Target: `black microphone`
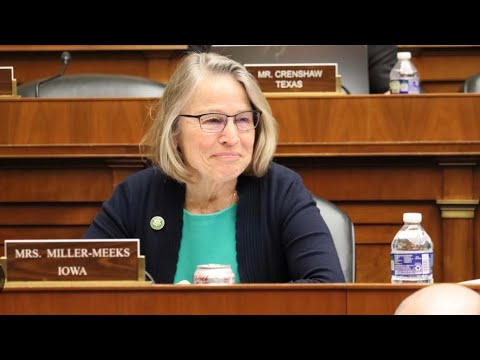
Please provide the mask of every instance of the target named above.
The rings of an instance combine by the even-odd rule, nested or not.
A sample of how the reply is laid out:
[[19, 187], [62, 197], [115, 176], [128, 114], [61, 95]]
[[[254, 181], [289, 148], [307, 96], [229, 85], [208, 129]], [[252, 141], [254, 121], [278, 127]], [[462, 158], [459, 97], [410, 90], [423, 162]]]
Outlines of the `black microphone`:
[[61, 55], [61, 59], [64, 65], [63, 71], [60, 73], [52, 77], [46, 79], [42, 81], [37, 82], [35, 89], [35, 94], [38, 99], [39, 95], [40, 86], [45, 83], [55, 79], [61, 76], [65, 73], [68, 63], [71, 59], [71, 53], [67, 51], [63, 51]]

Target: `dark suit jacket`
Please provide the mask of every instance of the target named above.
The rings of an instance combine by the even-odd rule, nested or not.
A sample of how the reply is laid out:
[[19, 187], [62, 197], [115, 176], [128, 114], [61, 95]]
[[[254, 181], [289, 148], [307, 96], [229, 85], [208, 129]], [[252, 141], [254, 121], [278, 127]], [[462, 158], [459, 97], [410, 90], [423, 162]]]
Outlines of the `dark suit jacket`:
[[[272, 163], [266, 175], [259, 178], [243, 175], [238, 178], [237, 189], [239, 197], [236, 224], [237, 259], [240, 279], [241, 283], [279, 283], [293, 281], [298, 283], [317, 282], [345, 282], [338, 256], [329, 229], [321, 216], [311, 193], [304, 185], [300, 175], [281, 165]], [[123, 238], [140, 238], [140, 251], [145, 257], [147, 272], [159, 283], [173, 283], [175, 274], [182, 235], [185, 194], [185, 187], [154, 168], [148, 168], [130, 176], [116, 187], [113, 196], [102, 205], [102, 210], [94, 219], [84, 237], [92, 239]], [[159, 231], [152, 228], [149, 221], [155, 216], [161, 216], [164, 220], [164, 227]]]
[[368, 45], [368, 55], [369, 77], [370, 93], [385, 93], [389, 88], [389, 76], [390, 72], [397, 60], [397, 45]]

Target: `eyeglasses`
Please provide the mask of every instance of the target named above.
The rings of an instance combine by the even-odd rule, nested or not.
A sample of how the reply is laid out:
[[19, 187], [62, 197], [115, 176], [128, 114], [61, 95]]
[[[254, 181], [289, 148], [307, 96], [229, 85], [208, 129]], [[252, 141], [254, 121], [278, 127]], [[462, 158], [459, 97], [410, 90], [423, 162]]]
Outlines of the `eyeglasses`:
[[228, 118], [233, 117], [234, 119], [233, 121], [238, 130], [243, 131], [247, 131], [252, 130], [257, 127], [261, 113], [260, 111], [254, 110], [237, 113], [238, 114], [233, 115], [229, 115], [218, 113], [211, 113], [196, 115], [178, 115], [183, 117], [196, 118], [199, 122], [201, 128], [204, 132], [211, 133], [217, 133], [222, 132], [225, 128], [228, 122]]

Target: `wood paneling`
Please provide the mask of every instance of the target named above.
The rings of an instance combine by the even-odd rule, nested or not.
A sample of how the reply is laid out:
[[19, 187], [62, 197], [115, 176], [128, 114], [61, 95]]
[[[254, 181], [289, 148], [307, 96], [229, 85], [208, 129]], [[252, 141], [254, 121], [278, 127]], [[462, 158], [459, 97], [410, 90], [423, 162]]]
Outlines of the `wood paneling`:
[[346, 296], [345, 285], [335, 285], [313, 286], [283, 284], [285, 285], [234, 285], [226, 287], [159, 285], [125, 288], [92, 288], [76, 289], [72, 288], [54, 289], [25, 289], [5, 288], [0, 298], [0, 314], [135, 314], [194, 315], [207, 314], [224, 315], [233, 314], [237, 315], [286, 314], [346, 314]]
[[[35, 287], [29, 286], [6, 287], [0, 297], [0, 315], [14, 315], [85, 314], [97, 314], [116, 315], [120, 314], [207, 315], [319, 315], [323, 314], [334, 315], [392, 315], [400, 303], [409, 295], [426, 285], [364, 284], [281, 284], [277, 285], [263, 284], [241, 284], [225, 286], [194, 286], [160, 285], [121, 287], [117, 285], [80, 285], [73, 288], [71, 284], [65, 285]], [[480, 285], [467, 285], [478, 292]]]
[[0, 63], [6, 65], [13, 66], [18, 84], [49, 77], [59, 73], [64, 66], [59, 57], [62, 51], [71, 51], [71, 60], [68, 65], [66, 74], [104, 73], [111, 74], [118, 74], [145, 77], [167, 84], [178, 60], [187, 49], [187, 45], [0, 45]]
[[[60, 61], [60, 53], [64, 51], [70, 51], [73, 56], [67, 70], [67, 74], [84, 73], [102, 73], [121, 74], [147, 77], [164, 83], [168, 82], [180, 58], [187, 49], [187, 45], [0, 45], [0, 63], [7, 65], [14, 66], [16, 77], [19, 84], [30, 81], [51, 76], [60, 72], [62, 65]], [[480, 46], [476, 45], [398, 45], [400, 51], [411, 51], [413, 61], [419, 71], [423, 92], [430, 93], [459, 92], [466, 78], [480, 71]]]
[[57, 203], [52, 204], [46, 203], [40, 203], [28, 204], [20, 203], [8, 204], [4, 203], [0, 204], [0, 226], [19, 226], [20, 229], [22, 226], [41, 225], [46, 226], [53, 225], [76, 226], [82, 225], [87, 226], [90, 224], [93, 217], [99, 210], [99, 205], [91, 204], [84, 202], [80, 204], [74, 203], [61, 204]]
[[358, 284], [347, 285], [347, 314], [352, 315], [393, 315], [400, 302], [415, 291], [424, 286], [425, 285], [412, 285]]
[[97, 169], [81, 169], [64, 166], [63, 168], [59, 168], [45, 169], [41, 168], [17, 169], [2, 169], [0, 166], [0, 202], [81, 202], [89, 202], [102, 201], [111, 194], [113, 189], [111, 172], [101, 168]]
[[423, 90], [428, 93], [455, 92], [459, 92], [463, 87], [464, 81], [470, 76], [476, 73], [480, 72], [480, 46], [476, 45], [399, 45], [399, 51], [412, 51], [412, 61], [418, 70]]
[[[480, 194], [480, 171], [477, 164], [480, 159], [480, 94], [444, 94], [409, 96], [342, 96], [270, 98], [270, 103], [280, 126], [280, 138], [276, 160], [300, 173], [307, 187], [314, 193], [338, 204], [353, 220], [357, 237], [356, 252], [357, 282], [390, 282], [389, 254], [391, 241], [402, 224], [402, 212], [417, 211], [423, 213], [423, 224], [432, 238], [435, 248], [434, 278], [436, 282], [464, 280], [480, 277], [480, 243], [478, 211], [474, 212], [474, 219], [443, 219], [441, 201], [476, 201]], [[151, 120], [149, 112], [154, 99], [48, 99], [37, 101], [30, 99], [0, 99], [0, 226], [4, 231], [0, 236], [12, 236], [16, 230], [22, 238], [34, 237], [40, 229], [43, 237], [53, 237], [59, 230], [64, 238], [77, 238], [88, 225], [102, 202], [108, 198], [116, 185], [129, 175], [145, 166], [137, 145]]]

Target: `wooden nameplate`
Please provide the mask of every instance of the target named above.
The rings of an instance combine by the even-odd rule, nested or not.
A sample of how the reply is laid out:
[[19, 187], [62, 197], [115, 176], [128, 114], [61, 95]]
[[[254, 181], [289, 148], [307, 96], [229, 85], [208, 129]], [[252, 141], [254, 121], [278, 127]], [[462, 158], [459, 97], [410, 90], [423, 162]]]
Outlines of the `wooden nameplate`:
[[269, 94], [284, 93], [333, 94], [341, 93], [341, 77], [337, 72], [338, 64], [245, 64], [245, 68], [254, 76], [263, 92]]
[[151, 283], [145, 281], [145, 260], [143, 256], [139, 256], [139, 239], [101, 239], [89, 240], [68, 239], [64, 240], [5, 240], [5, 257], [1, 258], [1, 263], [5, 276], [5, 284], [10, 287], [16, 284], [22, 286], [34, 285], [51, 286], [56, 283], [62, 285], [82, 282], [82, 286], [102, 286], [107, 283], [119, 285], [126, 285], [132, 283]]
[[14, 77], [13, 66], [0, 66], [0, 96], [17, 97], [17, 83]]

